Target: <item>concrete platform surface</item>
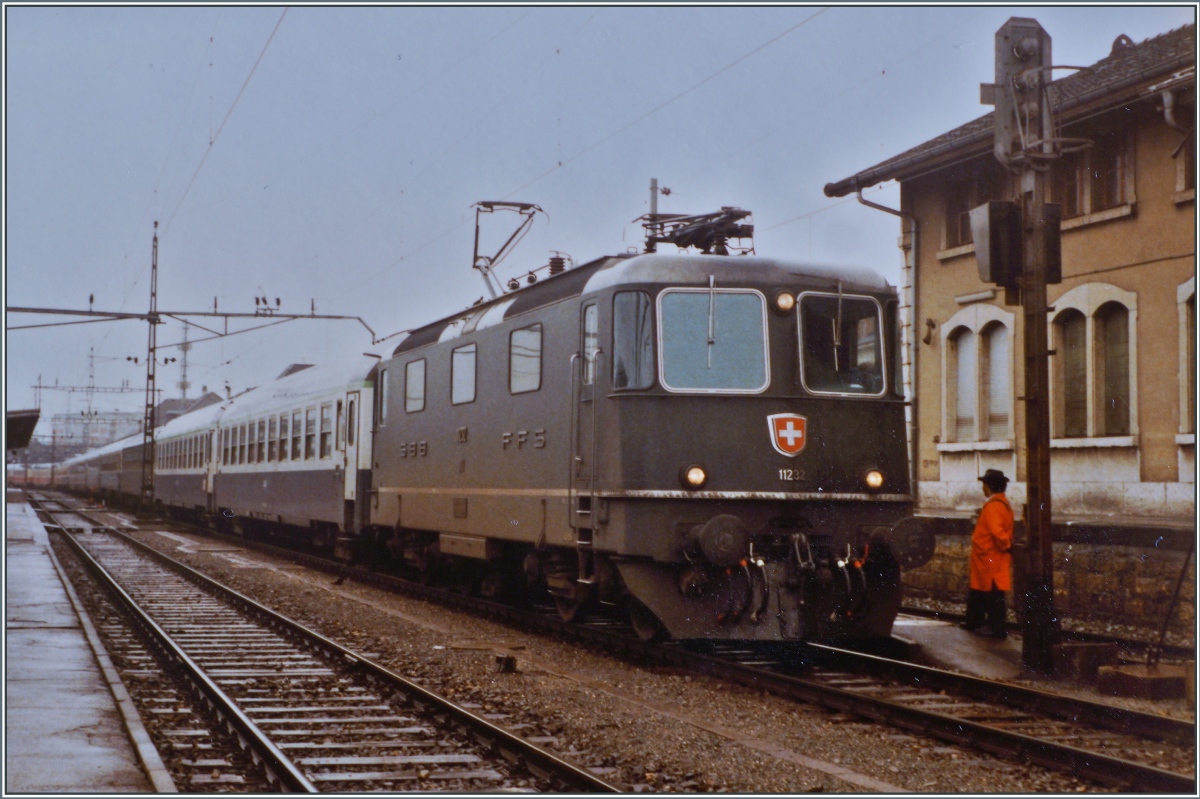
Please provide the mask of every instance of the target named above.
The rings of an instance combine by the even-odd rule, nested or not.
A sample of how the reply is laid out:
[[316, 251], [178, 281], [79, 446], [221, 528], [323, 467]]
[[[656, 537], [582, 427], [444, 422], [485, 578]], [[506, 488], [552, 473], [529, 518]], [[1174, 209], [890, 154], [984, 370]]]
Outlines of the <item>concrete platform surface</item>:
[[902, 615], [893, 624], [893, 634], [915, 642], [919, 646], [923, 662], [932, 667], [955, 671], [992, 680], [1013, 681], [1023, 676], [1022, 649], [1020, 641], [1011, 636], [1003, 640], [978, 635], [961, 629], [954, 623], [933, 619]]
[[154, 791], [127, 731], [115, 696], [50, 555], [47, 532], [27, 504], [9, 502], [6, 507], [6, 552], [5, 575], [6, 620], [5, 641], [5, 793], [149, 792]]

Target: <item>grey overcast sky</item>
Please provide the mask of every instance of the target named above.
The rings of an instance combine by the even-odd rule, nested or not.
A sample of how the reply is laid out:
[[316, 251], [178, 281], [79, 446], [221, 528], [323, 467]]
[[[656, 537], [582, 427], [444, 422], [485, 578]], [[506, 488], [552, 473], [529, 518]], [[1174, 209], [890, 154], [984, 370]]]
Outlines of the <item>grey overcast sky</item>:
[[[303, 6], [31, 7], [7, 4], [4, 15], [5, 288], [7, 305], [88, 308], [145, 312], [148, 305], [152, 224], [159, 220], [159, 309], [252, 311], [256, 295], [281, 299], [283, 311], [359, 315], [382, 336], [464, 308], [486, 292], [472, 269], [473, 203], [483, 199], [537, 202], [546, 212], [498, 271], [502, 278], [523, 275], [559, 250], [582, 262], [640, 245], [650, 177], [671, 190], [659, 210], [700, 214], [729, 204], [753, 211], [758, 254], [873, 267], [897, 283], [900, 260], [895, 217], [822, 195], [822, 187], [981, 115], [978, 84], [993, 80], [993, 34], [1011, 15], [1036, 17], [1052, 36], [1055, 64], [1086, 65], [1105, 57], [1120, 33], [1139, 41], [1194, 21], [1195, 6], [919, 7], [323, 7]], [[9, 409], [34, 406], [34, 382], [86, 385], [93, 351], [96, 386], [144, 385], [145, 369], [125, 360], [146, 353], [146, 324], [126, 321], [6, 332], [5, 398]], [[236, 393], [277, 375], [289, 362], [321, 362], [371, 349], [370, 336], [357, 323], [299, 321], [196, 345], [189, 354], [190, 396], [229, 384]], [[83, 410], [83, 394], [44, 393], [42, 434], [51, 414]], [[515, 215], [485, 217], [484, 245], [494, 249], [511, 230]], [[141, 395], [102, 394], [93, 401], [96, 410], [140, 410]], [[159, 369], [159, 385], [179, 396], [180, 361]], [[157, 331], [160, 345], [181, 341], [183, 326], [172, 320]], [[63, 317], [8, 316], [8, 326], [64, 321]], [[899, 195], [892, 183], [872, 196], [894, 207]]]

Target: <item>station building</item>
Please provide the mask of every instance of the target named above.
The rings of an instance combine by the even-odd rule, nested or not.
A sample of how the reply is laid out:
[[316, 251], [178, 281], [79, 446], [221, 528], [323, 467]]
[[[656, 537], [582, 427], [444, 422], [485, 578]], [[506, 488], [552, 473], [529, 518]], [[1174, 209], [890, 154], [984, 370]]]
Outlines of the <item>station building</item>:
[[[1138, 43], [1119, 36], [1105, 59], [1049, 84], [1050, 101], [1061, 138], [1091, 143], [1051, 163], [1049, 201], [1061, 204], [1062, 283], [1049, 286], [1052, 508], [1064, 558], [1071, 544], [1149, 546], [1165, 535], [1182, 556], [1194, 536], [1196, 395], [1195, 246], [1195, 25], [1189, 25]], [[1026, 497], [1022, 360], [1024, 324], [1020, 307], [1005, 305], [1004, 290], [979, 280], [968, 210], [990, 200], [1016, 197], [1016, 180], [993, 156], [993, 119], [990, 113], [825, 188], [828, 196], [847, 196], [890, 180], [899, 181], [907, 394], [913, 403], [910, 430], [921, 513], [952, 520], [978, 508], [982, 500], [977, 477], [991, 467], [1015, 478], [1007, 493], [1016, 510]], [[1058, 578], [1057, 594], [1082, 606], [1114, 585], [1099, 579], [1077, 597], [1066, 596], [1072, 576]], [[1129, 600], [1129, 606], [1153, 616], [1150, 605]]]

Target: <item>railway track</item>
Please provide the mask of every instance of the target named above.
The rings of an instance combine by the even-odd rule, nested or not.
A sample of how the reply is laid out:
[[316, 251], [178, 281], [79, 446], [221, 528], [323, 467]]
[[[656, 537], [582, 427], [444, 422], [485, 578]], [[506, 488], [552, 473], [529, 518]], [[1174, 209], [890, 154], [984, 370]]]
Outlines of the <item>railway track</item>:
[[229, 538], [239, 544], [342, 576], [420, 597], [525, 628], [600, 647], [645, 661], [682, 667], [957, 744], [966, 745], [1000, 756], [1067, 772], [1120, 790], [1194, 793], [1195, 724], [887, 659], [818, 645], [784, 648], [713, 647], [707, 653], [675, 644], [657, 645], [642, 643], [625, 625], [602, 619], [586, 624], [567, 624], [552, 614], [514, 608], [360, 569], [265, 544]]
[[262, 783], [287, 792], [360, 791], [364, 790], [482, 792], [518, 790], [612, 792], [616, 787], [340, 646], [77, 512], [43, 509], [66, 534], [65, 539], [93, 575], [139, 620], [139, 626], [154, 638], [154, 647], [188, 675], [187, 679], [212, 710], [245, 745], [252, 774], [234, 775], [231, 762], [213, 764], [228, 782]]

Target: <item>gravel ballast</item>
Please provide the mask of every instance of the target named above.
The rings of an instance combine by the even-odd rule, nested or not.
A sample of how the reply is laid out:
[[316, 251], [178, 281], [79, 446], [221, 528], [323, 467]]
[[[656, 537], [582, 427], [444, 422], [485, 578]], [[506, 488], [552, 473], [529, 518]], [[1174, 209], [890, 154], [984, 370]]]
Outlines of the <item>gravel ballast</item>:
[[[331, 575], [196, 536], [142, 531], [137, 538], [406, 677], [632, 791], [796, 793], [805, 791], [967, 793], [1077, 792], [1103, 790], [1095, 784], [883, 726], [671, 668], [642, 666], [347, 580], [339, 586]], [[508, 673], [498, 667], [497, 655], [514, 655], [517, 669]]]

